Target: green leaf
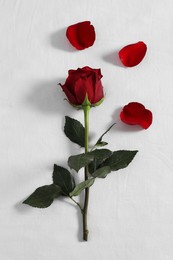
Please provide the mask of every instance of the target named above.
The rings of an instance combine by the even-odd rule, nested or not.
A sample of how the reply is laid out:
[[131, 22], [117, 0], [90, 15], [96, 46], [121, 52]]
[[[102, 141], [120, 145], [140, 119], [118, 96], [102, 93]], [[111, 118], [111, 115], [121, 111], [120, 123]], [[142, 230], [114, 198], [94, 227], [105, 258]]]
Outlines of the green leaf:
[[129, 164], [133, 159], [138, 151], [118, 150], [120, 151], [114, 151], [112, 155], [107, 159], [103, 162], [102, 166], [110, 166], [111, 170], [112, 171], [116, 171], [123, 168], [127, 167]]
[[94, 146], [101, 147], [108, 145], [108, 143], [103, 141], [102, 141], [98, 143]]
[[64, 132], [69, 139], [73, 142], [81, 146], [81, 147], [85, 147], [85, 129], [81, 123], [77, 120], [74, 119], [67, 116], [65, 116], [65, 121]]
[[31, 205], [29, 206], [40, 208], [44, 208], [48, 207], [52, 204], [53, 200], [61, 195], [61, 189], [59, 186], [52, 184], [50, 185], [46, 185], [38, 188], [22, 203], [26, 204]]
[[69, 171], [65, 168], [62, 167], [55, 164], [54, 166], [53, 177], [53, 183], [61, 187], [63, 193], [65, 193], [62, 195], [67, 195], [74, 189], [75, 185], [75, 181], [73, 177]]
[[111, 168], [109, 166], [105, 166], [101, 168], [100, 168], [93, 173], [92, 174], [92, 175], [95, 179], [96, 177], [100, 178], [104, 178], [111, 172]]
[[93, 184], [95, 180], [94, 178], [91, 178], [87, 180], [82, 182], [77, 185], [76, 185], [75, 189], [69, 194], [72, 198], [72, 196], [76, 196], [80, 194], [82, 190], [86, 189], [84, 188], [89, 188], [92, 184], [93, 186]]
[[93, 159], [94, 161], [94, 156], [89, 153], [86, 154], [82, 153], [84, 154], [80, 154], [72, 156], [69, 157], [68, 162], [69, 167], [77, 171], [78, 172], [81, 168], [87, 166]]
[[101, 164], [109, 157], [110, 157], [112, 153], [113, 152], [107, 149], [97, 149], [91, 152], [89, 153], [94, 156], [94, 160], [89, 164], [89, 170], [90, 174], [91, 174], [98, 169]]

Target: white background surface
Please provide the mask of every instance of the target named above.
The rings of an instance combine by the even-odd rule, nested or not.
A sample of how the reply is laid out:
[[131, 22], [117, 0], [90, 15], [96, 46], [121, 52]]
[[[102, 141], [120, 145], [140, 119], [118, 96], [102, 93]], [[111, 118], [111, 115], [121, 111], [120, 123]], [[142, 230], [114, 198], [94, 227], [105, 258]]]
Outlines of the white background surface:
[[[0, 0], [0, 148], [1, 152], [0, 175], [0, 254], [2, 260], [67, 260], [71, 259], [130, 260], [173, 260], [173, 146], [172, 142], [173, 124], [173, 35], [172, 0], [123, 0], [89, 0], [85, 1], [75, 0], [28, 0]], [[104, 180], [98, 180], [90, 192], [89, 221], [90, 236], [87, 243], [81, 241], [81, 216], [73, 204], [59, 200], [47, 209], [41, 210], [22, 205], [22, 201], [38, 187], [50, 183], [54, 162], [65, 167], [68, 156], [79, 152], [78, 147], [68, 141], [63, 132], [64, 116], [68, 115], [82, 121], [83, 117], [82, 112], [72, 109], [64, 100], [64, 95], [57, 83], [64, 83], [68, 69], [75, 69], [87, 65], [94, 68], [101, 68], [106, 99], [99, 108], [92, 109], [90, 116], [91, 144], [114, 122], [118, 123], [104, 140], [110, 142], [109, 149], [119, 149], [140, 150], [128, 168], [111, 174]], [[142, 103], [153, 112], [154, 118], [152, 126], [147, 130], [141, 130], [137, 127], [127, 126], [120, 122], [118, 115], [121, 108], [131, 101], [137, 101]], [[97, 39], [93, 47], [78, 52], [70, 45], [65, 36], [66, 26], [89, 19], [95, 27]], [[148, 45], [148, 52], [141, 64], [133, 68], [123, 68], [117, 58], [117, 52], [124, 46], [142, 40]]]

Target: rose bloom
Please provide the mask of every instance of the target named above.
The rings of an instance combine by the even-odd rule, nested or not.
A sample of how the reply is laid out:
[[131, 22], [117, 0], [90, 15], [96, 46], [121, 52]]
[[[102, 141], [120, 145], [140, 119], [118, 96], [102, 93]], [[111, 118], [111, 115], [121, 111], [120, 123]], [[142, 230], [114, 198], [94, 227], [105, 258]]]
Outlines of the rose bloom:
[[120, 119], [125, 123], [131, 125], [140, 125], [142, 128], [147, 129], [152, 123], [153, 118], [152, 113], [150, 110], [146, 109], [144, 105], [140, 103], [136, 102], [130, 102], [130, 103], [124, 106], [120, 114]]
[[69, 70], [68, 72], [68, 76], [66, 80], [64, 85], [60, 85], [65, 93], [68, 99], [71, 104], [77, 106], [81, 106], [85, 100], [87, 96], [88, 100], [92, 106], [98, 105], [103, 99], [104, 97], [103, 88], [101, 80], [102, 77], [100, 69], [94, 69], [87, 66], [86, 66], [82, 68], [78, 68], [77, 70]]

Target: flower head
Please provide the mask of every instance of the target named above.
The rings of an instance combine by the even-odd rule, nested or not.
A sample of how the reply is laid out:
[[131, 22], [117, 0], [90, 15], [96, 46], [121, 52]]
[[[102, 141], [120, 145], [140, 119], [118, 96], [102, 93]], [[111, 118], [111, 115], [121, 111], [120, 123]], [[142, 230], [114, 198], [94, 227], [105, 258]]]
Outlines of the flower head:
[[68, 72], [68, 76], [66, 80], [64, 85], [60, 84], [68, 99], [71, 104], [77, 106], [82, 106], [87, 97], [89, 102], [92, 106], [96, 106], [97, 105], [102, 101], [104, 97], [103, 88], [101, 80], [102, 77], [100, 69], [93, 69], [87, 66], [86, 67], [80, 68], [76, 70], [69, 70]]

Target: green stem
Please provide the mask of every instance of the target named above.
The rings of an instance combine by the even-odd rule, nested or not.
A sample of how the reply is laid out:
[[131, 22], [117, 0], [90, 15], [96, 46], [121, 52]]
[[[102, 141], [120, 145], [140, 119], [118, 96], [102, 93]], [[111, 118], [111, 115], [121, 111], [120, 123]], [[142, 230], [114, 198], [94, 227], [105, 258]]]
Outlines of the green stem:
[[69, 197], [80, 209], [83, 214], [83, 210], [80, 204], [74, 199], [72, 198], [74, 197], [70, 197], [69, 195]]
[[[87, 241], [88, 240], [88, 236], [89, 230], [88, 232], [87, 217], [88, 208], [89, 198], [89, 188], [86, 188], [85, 191], [84, 207], [83, 210], [83, 240]], [[90, 105], [85, 105], [84, 108], [84, 116], [85, 134], [85, 153], [87, 153], [89, 149], [89, 140], [88, 142], [89, 136], [89, 117]], [[88, 166], [85, 166], [84, 171], [85, 180], [88, 180]]]

